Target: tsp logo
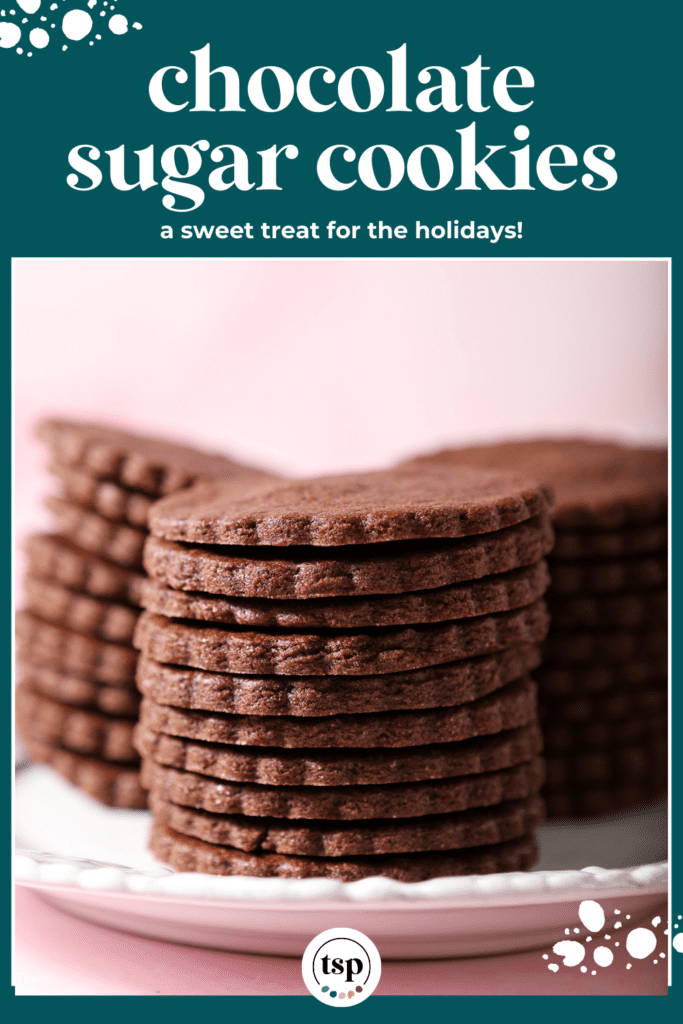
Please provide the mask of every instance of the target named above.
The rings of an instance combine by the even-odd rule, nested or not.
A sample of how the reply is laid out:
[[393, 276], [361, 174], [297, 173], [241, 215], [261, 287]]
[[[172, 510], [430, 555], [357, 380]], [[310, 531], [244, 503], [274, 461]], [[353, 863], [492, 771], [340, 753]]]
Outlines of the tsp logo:
[[303, 979], [310, 993], [322, 1002], [332, 1006], [341, 1007], [354, 1005], [363, 1001], [375, 991], [381, 976], [381, 959], [375, 944], [361, 932], [348, 928], [337, 928], [323, 931], [310, 942], [305, 951], [302, 962]]

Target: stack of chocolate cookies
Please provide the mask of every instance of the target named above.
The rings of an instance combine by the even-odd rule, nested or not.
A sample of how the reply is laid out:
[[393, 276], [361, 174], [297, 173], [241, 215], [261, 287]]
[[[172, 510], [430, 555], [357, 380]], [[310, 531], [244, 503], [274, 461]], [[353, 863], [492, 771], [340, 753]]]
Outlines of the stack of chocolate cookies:
[[553, 484], [557, 500], [552, 515], [557, 541], [550, 560], [552, 583], [549, 594], [552, 628], [544, 648], [544, 664], [536, 675], [547, 759], [546, 799], [550, 818], [590, 817], [636, 807], [665, 795], [667, 781], [667, 452], [573, 439], [504, 443], [438, 453], [414, 463], [421, 466], [463, 463], [523, 469]]
[[150, 848], [179, 871], [286, 877], [331, 877], [345, 881], [380, 875], [411, 881], [439, 876], [516, 870], [529, 867], [537, 856], [533, 830], [544, 812], [538, 794], [543, 778], [535, 685], [529, 673], [537, 667], [549, 620], [542, 597], [550, 579], [544, 557], [552, 546], [548, 490], [524, 474], [466, 469], [401, 470], [255, 486], [248, 495], [229, 483], [198, 485], [153, 506], [143, 564], [149, 574], [134, 642], [141, 650], [137, 681], [143, 697], [136, 737], [154, 816]]
[[19, 684], [16, 693], [17, 726], [30, 758], [50, 765], [95, 799], [117, 807], [145, 807], [147, 798], [139, 779], [139, 757], [131, 740], [139, 709], [139, 696], [134, 683], [138, 655], [131, 641], [140, 610], [143, 547], [147, 534], [147, 512], [157, 498], [204, 478], [227, 477], [249, 480], [260, 475], [223, 458], [158, 440], [90, 424], [48, 419], [39, 426], [38, 434], [51, 447], [52, 471], [62, 484], [62, 494], [48, 499], [55, 532], [30, 537], [26, 546], [25, 609], [17, 615]]

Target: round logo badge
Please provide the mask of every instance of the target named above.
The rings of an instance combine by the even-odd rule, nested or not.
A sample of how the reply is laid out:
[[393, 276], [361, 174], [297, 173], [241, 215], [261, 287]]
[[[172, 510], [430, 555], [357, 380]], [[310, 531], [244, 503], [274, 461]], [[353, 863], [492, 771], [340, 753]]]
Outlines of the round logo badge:
[[330, 1006], [343, 1007], [355, 1005], [365, 1000], [375, 991], [381, 976], [381, 957], [374, 943], [363, 933], [351, 928], [335, 928], [321, 932], [308, 945], [302, 958], [302, 975], [308, 991], [320, 1001]]

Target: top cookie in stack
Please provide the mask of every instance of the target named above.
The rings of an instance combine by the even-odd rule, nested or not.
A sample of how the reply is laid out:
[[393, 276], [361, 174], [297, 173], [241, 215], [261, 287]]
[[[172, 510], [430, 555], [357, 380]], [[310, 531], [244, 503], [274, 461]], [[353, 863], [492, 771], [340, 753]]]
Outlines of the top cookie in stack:
[[551, 817], [568, 817], [609, 813], [644, 803], [666, 792], [667, 562], [667, 456], [664, 450], [574, 439], [509, 442], [438, 453], [410, 465], [472, 464], [524, 469], [552, 482], [557, 496], [552, 515], [557, 541], [550, 559], [552, 585], [549, 593], [552, 627], [544, 652], [544, 665], [537, 675], [548, 765], [546, 796]]
[[379, 874], [407, 880], [466, 873], [513, 870], [529, 866], [536, 855], [532, 832], [542, 813], [538, 793], [542, 779], [535, 687], [528, 673], [538, 665], [548, 620], [542, 596], [549, 582], [544, 557], [552, 545], [548, 490], [521, 474], [466, 469], [404, 470], [280, 483], [239, 493], [232, 483], [203, 484], [159, 502], [152, 510], [144, 563], [149, 574], [134, 642], [142, 649], [137, 682], [144, 695], [136, 738], [155, 816], [151, 849], [177, 869], [226, 874], [333, 877], [346, 881]]
[[138, 756], [131, 742], [140, 700], [134, 684], [137, 654], [131, 642], [139, 611], [143, 545], [147, 536], [147, 511], [158, 497], [206, 478], [260, 479], [264, 476], [221, 456], [102, 426], [54, 419], [41, 423], [37, 434], [51, 446], [53, 472], [62, 483], [62, 495], [47, 499], [55, 520], [55, 533], [32, 536], [26, 546], [25, 610], [18, 615], [20, 684], [17, 690], [17, 720], [30, 757], [48, 763], [95, 798], [117, 806], [145, 806], [146, 798], [139, 781]]

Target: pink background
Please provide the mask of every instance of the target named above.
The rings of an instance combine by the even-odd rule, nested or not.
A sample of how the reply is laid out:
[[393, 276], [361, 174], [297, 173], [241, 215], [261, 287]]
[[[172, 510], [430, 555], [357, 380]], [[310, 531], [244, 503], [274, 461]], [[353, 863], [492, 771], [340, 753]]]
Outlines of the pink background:
[[47, 455], [31, 435], [36, 420], [47, 414], [81, 416], [188, 439], [291, 474], [310, 474], [378, 466], [443, 443], [518, 434], [577, 431], [661, 441], [666, 435], [667, 269], [666, 262], [420, 261], [14, 261], [15, 382], [17, 455], [17, 516], [20, 536], [47, 523], [40, 498], [53, 487], [44, 473]]

